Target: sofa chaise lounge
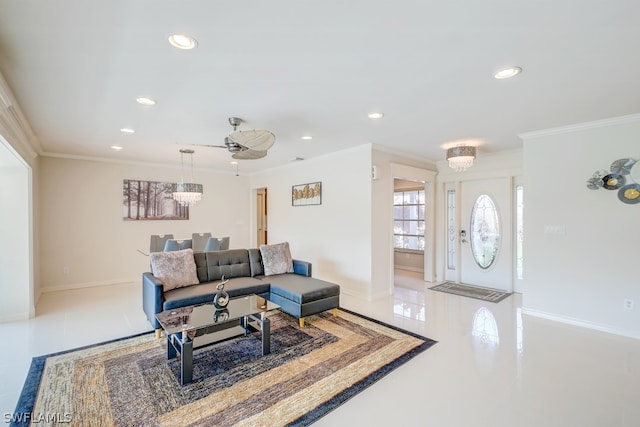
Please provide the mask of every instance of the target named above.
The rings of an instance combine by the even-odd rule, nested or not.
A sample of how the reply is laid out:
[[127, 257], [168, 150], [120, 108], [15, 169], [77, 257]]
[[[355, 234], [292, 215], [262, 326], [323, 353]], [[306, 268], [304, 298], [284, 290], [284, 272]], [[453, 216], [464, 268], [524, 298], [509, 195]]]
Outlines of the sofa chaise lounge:
[[188, 270], [187, 279], [178, 280], [178, 284], [159, 266], [154, 267], [154, 254], [151, 254], [153, 272], [146, 272], [142, 274], [143, 308], [149, 322], [156, 329], [156, 335], [160, 336], [161, 328], [155, 316], [158, 312], [186, 306], [212, 302], [222, 278], [229, 279], [224, 288], [231, 298], [251, 294], [255, 294], [279, 305], [281, 310], [299, 319], [300, 326], [304, 328], [304, 318], [334, 308], [334, 316], [339, 305], [340, 286], [336, 284], [311, 277], [312, 264], [304, 261], [289, 259], [289, 265], [284, 269], [279, 265], [274, 269], [268, 262], [266, 270], [263, 258], [264, 246], [259, 249], [239, 249], [205, 252], [194, 252], [190, 249], [162, 254], [157, 257], [170, 257], [174, 267], [178, 265]]

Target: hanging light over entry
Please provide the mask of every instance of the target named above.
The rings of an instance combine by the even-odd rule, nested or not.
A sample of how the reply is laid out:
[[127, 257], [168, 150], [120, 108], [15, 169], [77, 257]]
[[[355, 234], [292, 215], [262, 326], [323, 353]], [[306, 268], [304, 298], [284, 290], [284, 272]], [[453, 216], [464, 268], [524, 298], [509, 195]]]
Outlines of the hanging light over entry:
[[193, 156], [194, 150], [186, 149], [180, 149], [181, 156], [182, 178], [180, 183], [177, 183], [175, 190], [172, 195], [174, 200], [176, 200], [181, 206], [192, 206], [196, 203], [201, 200], [203, 189], [203, 185], [190, 182], [184, 183], [184, 154], [190, 155], [191, 159], [191, 170], [190, 181], [193, 181]]
[[472, 146], [457, 146], [448, 149], [446, 157], [449, 163], [449, 166], [457, 172], [461, 172], [464, 171], [473, 165], [473, 162], [476, 156], [476, 147]]

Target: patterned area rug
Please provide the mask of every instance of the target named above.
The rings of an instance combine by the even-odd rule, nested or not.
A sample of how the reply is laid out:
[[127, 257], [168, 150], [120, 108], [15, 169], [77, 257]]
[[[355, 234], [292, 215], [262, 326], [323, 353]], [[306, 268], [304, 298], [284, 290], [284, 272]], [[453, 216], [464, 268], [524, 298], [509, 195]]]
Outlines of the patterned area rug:
[[430, 340], [344, 310], [340, 310], [336, 318], [330, 312], [308, 317], [304, 328], [299, 328], [295, 318], [279, 312], [271, 314], [271, 354], [262, 357], [260, 340], [257, 334], [233, 338], [194, 352], [194, 381], [184, 387], [179, 385], [179, 362], [166, 360], [166, 339], [156, 339], [151, 333], [34, 359], [15, 413], [13, 425], [26, 425], [25, 413], [32, 419], [66, 421], [64, 425], [103, 426], [302, 426], [310, 424], [435, 343]]
[[449, 282], [443, 282], [445, 283], [429, 288], [432, 290], [478, 299], [485, 301], [497, 303], [511, 295], [511, 293], [506, 293], [502, 291], [494, 289], [460, 284]]

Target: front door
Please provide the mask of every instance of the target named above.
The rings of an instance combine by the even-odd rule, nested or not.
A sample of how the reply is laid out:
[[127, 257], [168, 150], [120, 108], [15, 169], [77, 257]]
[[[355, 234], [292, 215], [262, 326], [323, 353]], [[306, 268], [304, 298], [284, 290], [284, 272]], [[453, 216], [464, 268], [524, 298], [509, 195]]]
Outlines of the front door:
[[493, 178], [474, 181], [462, 182], [461, 187], [461, 222], [459, 226], [461, 259], [460, 278], [462, 283], [499, 289], [509, 292], [513, 291], [513, 269], [512, 218], [512, 178]]

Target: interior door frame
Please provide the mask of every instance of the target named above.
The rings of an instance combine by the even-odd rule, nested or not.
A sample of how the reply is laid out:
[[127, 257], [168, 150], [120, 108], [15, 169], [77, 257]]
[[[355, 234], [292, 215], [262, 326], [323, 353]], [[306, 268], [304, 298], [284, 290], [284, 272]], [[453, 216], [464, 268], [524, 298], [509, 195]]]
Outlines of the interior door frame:
[[[436, 202], [435, 191], [436, 193], [436, 180], [437, 172], [395, 163], [390, 163], [390, 168], [391, 172], [389, 176], [391, 188], [391, 196], [393, 196], [393, 181], [397, 178], [424, 182], [425, 198], [425, 234], [424, 267], [423, 280], [427, 282], [434, 282], [436, 279], [436, 210], [435, 206]], [[389, 245], [390, 285], [390, 294], [393, 294], [394, 282], [394, 251], [393, 238], [391, 238], [391, 244]], [[393, 236], [393, 197], [389, 201], [389, 231]]]
[[[257, 242], [256, 247], [258, 247], [262, 244], [268, 244], [268, 218], [267, 220], [268, 212], [268, 192], [267, 187], [261, 187], [256, 189], [256, 208], [255, 212], [256, 216], [256, 230], [255, 228], [256, 236], [255, 241]], [[261, 233], [264, 238], [264, 240], [261, 240]], [[262, 198], [262, 203], [259, 202]]]

